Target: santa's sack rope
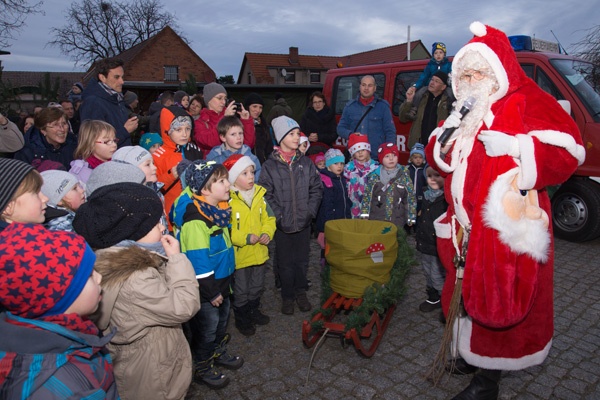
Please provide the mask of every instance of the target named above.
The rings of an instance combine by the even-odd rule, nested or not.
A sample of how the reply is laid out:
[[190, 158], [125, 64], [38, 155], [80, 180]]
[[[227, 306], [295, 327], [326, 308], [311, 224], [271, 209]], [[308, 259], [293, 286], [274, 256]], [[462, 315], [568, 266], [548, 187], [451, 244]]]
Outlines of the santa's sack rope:
[[[435, 387], [445, 373], [448, 360], [447, 356], [453, 342], [454, 326], [456, 321], [458, 321], [456, 332], [457, 337], [459, 336], [460, 326], [460, 317], [466, 316], [464, 309], [462, 298], [462, 287], [466, 257], [468, 247], [471, 225], [466, 227], [460, 226], [457, 232], [455, 228], [456, 217], [452, 216], [452, 238], [456, 253], [454, 260], [454, 265], [456, 269], [456, 280], [446, 318], [446, 323], [440, 347], [431, 367], [427, 374], [427, 378], [433, 381]], [[456, 361], [457, 354], [452, 354], [452, 364], [449, 370], [452, 370]]]

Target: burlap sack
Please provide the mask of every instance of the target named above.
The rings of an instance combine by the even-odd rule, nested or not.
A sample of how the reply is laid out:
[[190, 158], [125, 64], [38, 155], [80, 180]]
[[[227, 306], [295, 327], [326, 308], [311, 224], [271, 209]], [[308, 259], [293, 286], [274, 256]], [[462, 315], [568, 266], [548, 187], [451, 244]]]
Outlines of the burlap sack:
[[327, 262], [331, 266], [330, 285], [332, 290], [350, 298], [359, 298], [363, 297], [364, 290], [375, 282], [382, 284], [389, 282], [391, 269], [397, 257], [397, 228], [392, 222], [357, 219], [341, 219], [328, 221], [325, 226], [325, 235], [326, 241], [325, 254]]

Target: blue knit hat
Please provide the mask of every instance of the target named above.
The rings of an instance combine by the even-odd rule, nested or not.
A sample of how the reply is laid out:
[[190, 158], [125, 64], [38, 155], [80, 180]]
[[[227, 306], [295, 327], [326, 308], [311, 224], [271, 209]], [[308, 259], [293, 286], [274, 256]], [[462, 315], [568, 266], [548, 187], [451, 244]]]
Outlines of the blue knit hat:
[[424, 145], [420, 143], [416, 143], [411, 149], [410, 151], [409, 160], [413, 155], [414, 154], [419, 154], [423, 157], [424, 161], [425, 159]]
[[145, 133], [141, 136], [140, 140], [139, 145], [149, 151], [150, 149], [153, 145], [158, 144], [162, 145], [163, 141], [159, 133]]
[[325, 157], [326, 167], [328, 167], [336, 163], [345, 163], [345, 158], [343, 154], [340, 150], [334, 148], [330, 148], [325, 154]]
[[188, 166], [185, 171], [185, 179], [187, 185], [194, 194], [199, 194], [214, 171], [217, 164], [215, 161], [196, 160]]
[[433, 55], [437, 49], [439, 49], [443, 51], [445, 55], [447, 53], [445, 44], [441, 42], [434, 42], [432, 46], [432, 50], [431, 54]]

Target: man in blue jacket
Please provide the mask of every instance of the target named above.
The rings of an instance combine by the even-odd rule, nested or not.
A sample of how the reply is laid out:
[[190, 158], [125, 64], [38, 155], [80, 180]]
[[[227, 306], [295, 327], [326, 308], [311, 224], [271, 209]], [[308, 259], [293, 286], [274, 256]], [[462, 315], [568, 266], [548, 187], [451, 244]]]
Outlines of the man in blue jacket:
[[360, 89], [360, 93], [357, 99], [350, 101], [345, 107], [341, 118], [337, 127], [337, 132], [340, 137], [347, 139], [351, 133], [361, 133], [367, 135], [371, 146], [371, 157], [377, 160], [377, 150], [381, 144], [389, 142], [396, 143], [396, 130], [392, 119], [392, 115], [389, 103], [385, 100], [375, 96], [375, 92], [377, 88], [374, 77], [370, 75], [366, 75], [361, 80]]
[[96, 65], [97, 78], [90, 81], [82, 93], [82, 103], [80, 109], [80, 120], [83, 121], [90, 119], [101, 120], [107, 122], [115, 128], [118, 141], [118, 147], [127, 146], [131, 146], [131, 132], [134, 132], [138, 126], [138, 116], [129, 117], [129, 112], [123, 99], [122, 89], [124, 82], [124, 75], [123, 60], [111, 58], [101, 59]]

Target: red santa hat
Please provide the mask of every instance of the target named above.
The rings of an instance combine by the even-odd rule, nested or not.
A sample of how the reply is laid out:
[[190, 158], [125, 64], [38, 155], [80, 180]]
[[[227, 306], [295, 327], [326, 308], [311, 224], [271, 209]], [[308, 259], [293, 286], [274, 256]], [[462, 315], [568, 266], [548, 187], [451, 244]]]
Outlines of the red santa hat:
[[299, 145], [301, 145], [305, 142], [307, 143], [306, 152], [310, 147], [310, 143], [308, 138], [307, 135], [302, 132], [300, 134], [300, 138]]
[[453, 60], [453, 73], [454, 77], [452, 84], [453, 91], [457, 94], [457, 85], [462, 67], [465, 63], [464, 57], [467, 52], [472, 51], [480, 53], [490, 65], [498, 81], [499, 85], [498, 91], [490, 96], [490, 101], [494, 102], [515, 90], [523, 84], [524, 80], [528, 79], [518, 62], [515, 54], [505, 33], [495, 28], [477, 21], [470, 24], [470, 29], [474, 36], [469, 42], [458, 51]]
[[229, 157], [223, 162], [223, 166], [229, 171], [228, 179], [231, 185], [235, 185], [235, 182], [240, 174], [249, 166], [253, 166], [256, 170], [256, 166], [250, 157], [239, 154], [234, 154]]
[[366, 150], [370, 152], [371, 151], [371, 147], [367, 136], [356, 133], [352, 133], [349, 137], [348, 142], [348, 150], [351, 156], [352, 156], [357, 152], [361, 150]]

